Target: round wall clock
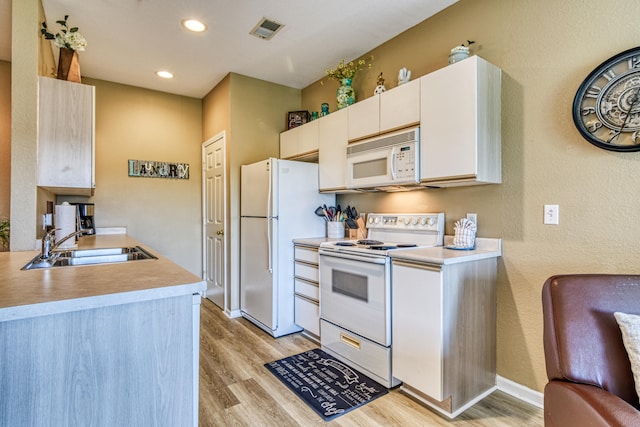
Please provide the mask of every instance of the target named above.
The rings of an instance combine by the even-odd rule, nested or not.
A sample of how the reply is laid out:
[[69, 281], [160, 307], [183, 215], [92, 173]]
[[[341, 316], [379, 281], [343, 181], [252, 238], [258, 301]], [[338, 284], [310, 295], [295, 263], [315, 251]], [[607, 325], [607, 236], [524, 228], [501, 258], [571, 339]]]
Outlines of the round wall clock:
[[620, 53], [605, 61], [591, 72], [586, 78], [577, 91], [573, 104], [573, 119], [577, 128], [584, 138], [596, 146], [607, 150], [627, 152], [640, 151], [640, 47], [636, 47]]

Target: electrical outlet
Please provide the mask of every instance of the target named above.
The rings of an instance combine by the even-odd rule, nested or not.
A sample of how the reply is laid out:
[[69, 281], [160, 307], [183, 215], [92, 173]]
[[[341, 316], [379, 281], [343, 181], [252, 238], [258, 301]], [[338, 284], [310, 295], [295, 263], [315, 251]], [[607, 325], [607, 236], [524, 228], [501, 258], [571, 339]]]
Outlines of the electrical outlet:
[[559, 225], [559, 205], [544, 205], [544, 224], [553, 225]]
[[467, 219], [475, 223], [477, 228], [478, 225], [477, 218], [477, 213], [467, 213], [466, 216]]

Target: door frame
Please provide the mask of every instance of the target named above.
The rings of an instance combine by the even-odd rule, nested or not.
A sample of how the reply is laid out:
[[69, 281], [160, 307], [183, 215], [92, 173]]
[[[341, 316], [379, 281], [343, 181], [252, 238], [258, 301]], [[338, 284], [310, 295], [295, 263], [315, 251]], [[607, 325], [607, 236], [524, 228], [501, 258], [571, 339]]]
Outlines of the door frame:
[[[207, 213], [206, 172], [206, 151], [209, 146], [221, 141], [224, 153], [223, 171], [224, 181], [223, 189], [224, 193], [223, 198], [223, 230], [228, 230], [228, 218], [227, 209], [228, 205], [227, 188], [227, 168], [226, 153], [227, 149], [226, 142], [226, 132], [224, 130], [202, 143], [202, 180], [201, 184], [202, 198], [201, 204], [202, 212], [202, 219], [201, 223], [202, 231], [202, 278], [207, 281], [208, 274], [207, 267], [207, 236], [206, 229]], [[222, 276], [224, 297], [223, 295], [224, 306], [223, 311], [228, 313], [229, 307], [228, 259], [228, 234], [225, 233], [222, 240], [223, 244], [223, 255], [224, 259]], [[204, 295], [206, 298], [206, 290]]]

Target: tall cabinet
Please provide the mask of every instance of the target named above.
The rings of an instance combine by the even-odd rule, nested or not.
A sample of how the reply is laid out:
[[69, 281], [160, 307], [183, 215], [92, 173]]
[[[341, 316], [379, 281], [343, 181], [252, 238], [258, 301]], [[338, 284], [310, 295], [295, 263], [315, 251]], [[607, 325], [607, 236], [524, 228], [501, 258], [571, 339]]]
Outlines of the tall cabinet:
[[95, 87], [46, 77], [39, 77], [38, 96], [38, 185], [58, 195], [79, 195], [88, 196], [92, 195], [95, 187], [94, 119]]

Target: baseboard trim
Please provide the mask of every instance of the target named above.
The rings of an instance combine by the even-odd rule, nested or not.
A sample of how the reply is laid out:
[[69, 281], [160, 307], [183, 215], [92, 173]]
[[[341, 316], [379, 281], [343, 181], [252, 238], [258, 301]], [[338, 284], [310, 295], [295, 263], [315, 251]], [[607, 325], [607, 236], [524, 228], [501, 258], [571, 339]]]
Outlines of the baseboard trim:
[[224, 313], [230, 318], [237, 318], [242, 316], [241, 311], [242, 310], [230, 310], [232, 311], [225, 310]]
[[496, 378], [496, 384], [498, 389], [518, 399], [531, 404], [539, 408], [543, 408], [543, 393], [537, 391], [498, 375]]

